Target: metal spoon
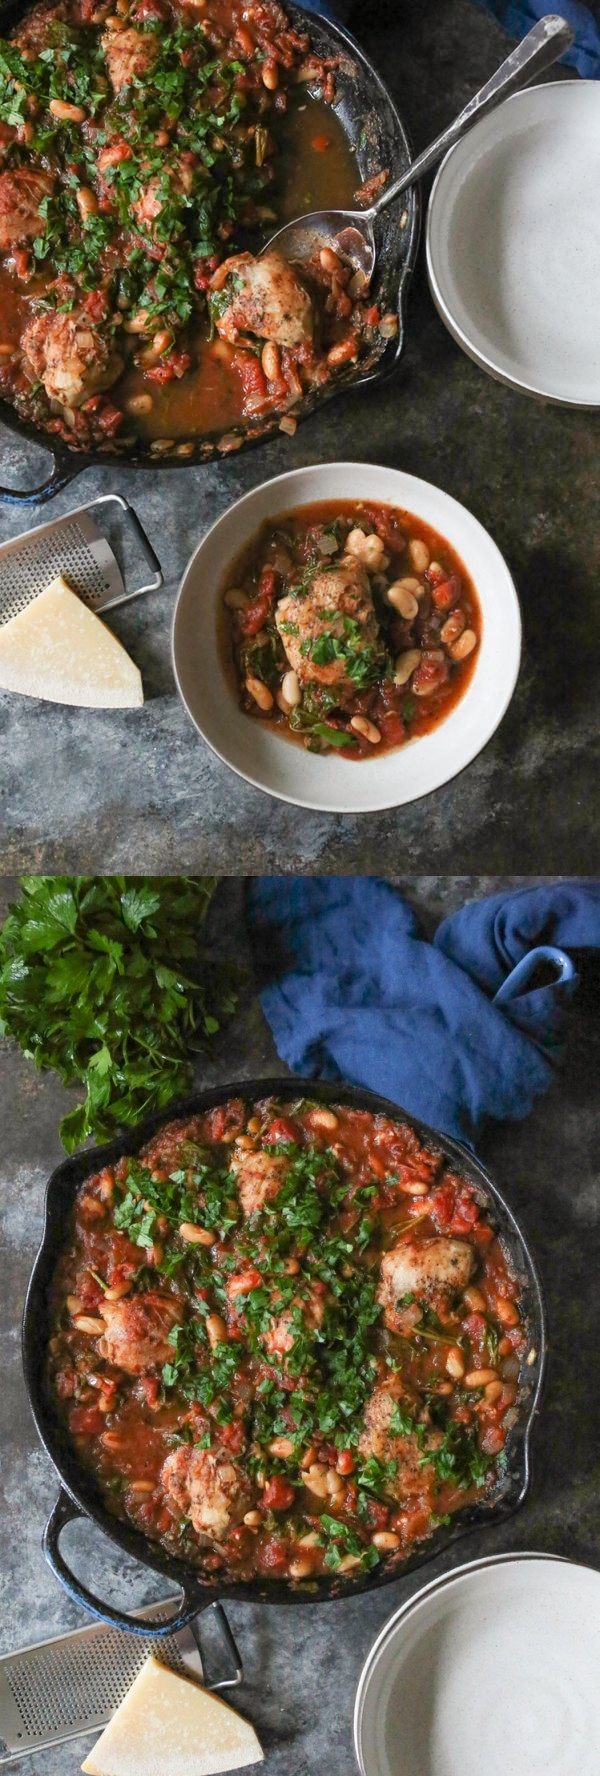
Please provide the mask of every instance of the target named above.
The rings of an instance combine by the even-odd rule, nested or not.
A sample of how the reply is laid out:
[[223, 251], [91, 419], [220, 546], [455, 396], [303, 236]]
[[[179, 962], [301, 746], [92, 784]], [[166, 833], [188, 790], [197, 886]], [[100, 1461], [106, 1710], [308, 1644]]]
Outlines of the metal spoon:
[[351, 260], [371, 280], [376, 257], [376, 247], [373, 225], [379, 215], [409, 187], [439, 162], [445, 154], [479, 119], [554, 63], [572, 45], [574, 33], [560, 15], [549, 14], [536, 23], [487, 83], [474, 95], [456, 119], [413, 162], [403, 175], [383, 191], [375, 204], [363, 211], [333, 210], [313, 212], [287, 224], [272, 237], [262, 252], [278, 251], [287, 261], [305, 261], [321, 248], [329, 246]]

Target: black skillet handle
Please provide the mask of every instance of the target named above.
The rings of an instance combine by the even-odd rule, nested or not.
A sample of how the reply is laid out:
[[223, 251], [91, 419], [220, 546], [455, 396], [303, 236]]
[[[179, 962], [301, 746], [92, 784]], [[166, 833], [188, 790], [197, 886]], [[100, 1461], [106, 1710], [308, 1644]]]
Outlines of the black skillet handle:
[[42, 483], [30, 490], [22, 491], [0, 486], [0, 501], [17, 506], [24, 506], [45, 503], [79, 474], [86, 465], [83, 461], [74, 468], [69, 466], [71, 459], [53, 451], [51, 472]]
[[101, 1621], [142, 1637], [163, 1639], [183, 1628], [206, 1606], [206, 1590], [192, 1578], [183, 1587], [183, 1602], [177, 1613], [164, 1622], [127, 1614], [100, 1600], [79, 1581], [67, 1565], [60, 1551], [59, 1544], [61, 1532], [69, 1522], [87, 1516], [62, 1488], [43, 1533], [42, 1544], [45, 1557], [54, 1575], [74, 1602], [83, 1606]]

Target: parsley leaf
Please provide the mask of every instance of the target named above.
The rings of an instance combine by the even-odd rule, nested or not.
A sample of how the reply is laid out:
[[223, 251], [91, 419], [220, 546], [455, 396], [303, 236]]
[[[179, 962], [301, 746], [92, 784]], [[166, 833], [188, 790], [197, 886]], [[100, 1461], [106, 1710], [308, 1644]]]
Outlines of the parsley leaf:
[[[204, 952], [203, 930], [217, 882], [215, 877], [21, 877], [21, 900], [12, 906], [0, 932], [0, 1032], [11, 1035], [38, 1068], [54, 1069], [66, 1085], [78, 1084], [84, 1087], [84, 1101], [62, 1119], [60, 1136], [68, 1152], [89, 1136], [106, 1141], [121, 1124], [134, 1122], [150, 1110], [163, 1108], [190, 1084], [190, 1053], [204, 1046], [223, 1018], [236, 1008], [232, 981], [209, 965]], [[137, 1242], [152, 1245], [150, 1223], [145, 1238]]]

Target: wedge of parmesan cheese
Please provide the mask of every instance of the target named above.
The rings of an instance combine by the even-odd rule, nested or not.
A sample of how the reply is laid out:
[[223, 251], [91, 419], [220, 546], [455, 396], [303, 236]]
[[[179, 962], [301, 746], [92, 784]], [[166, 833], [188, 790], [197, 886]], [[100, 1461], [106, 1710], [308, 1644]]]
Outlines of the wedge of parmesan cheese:
[[0, 689], [63, 704], [95, 708], [140, 706], [144, 700], [140, 672], [114, 635], [73, 591], [60, 574], [21, 611], [0, 628]]
[[92, 1752], [81, 1767], [86, 1776], [215, 1776], [263, 1761], [263, 1753], [253, 1728], [228, 1706], [194, 1682], [178, 1675], [150, 1655]]

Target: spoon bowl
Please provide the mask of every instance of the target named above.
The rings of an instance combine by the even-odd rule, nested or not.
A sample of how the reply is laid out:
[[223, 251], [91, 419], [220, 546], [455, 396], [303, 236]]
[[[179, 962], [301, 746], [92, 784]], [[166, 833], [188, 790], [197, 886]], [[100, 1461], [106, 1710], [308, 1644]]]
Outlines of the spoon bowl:
[[376, 258], [374, 224], [381, 213], [443, 158], [447, 152], [481, 118], [552, 65], [573, 43], [573, 32], [561, 15], [549, 14], [538, 21], [491, 78], [469, 101], [458, 116], [414, 161], [401, 177], [385, 188], [373, 205], [361, 211], [333, 210], [311, 212], [285, 225], [268, 242], [262, 253], [277, 252], [290, 263], [308, 263], [320, 251], [329, 246], [371, 280]]

